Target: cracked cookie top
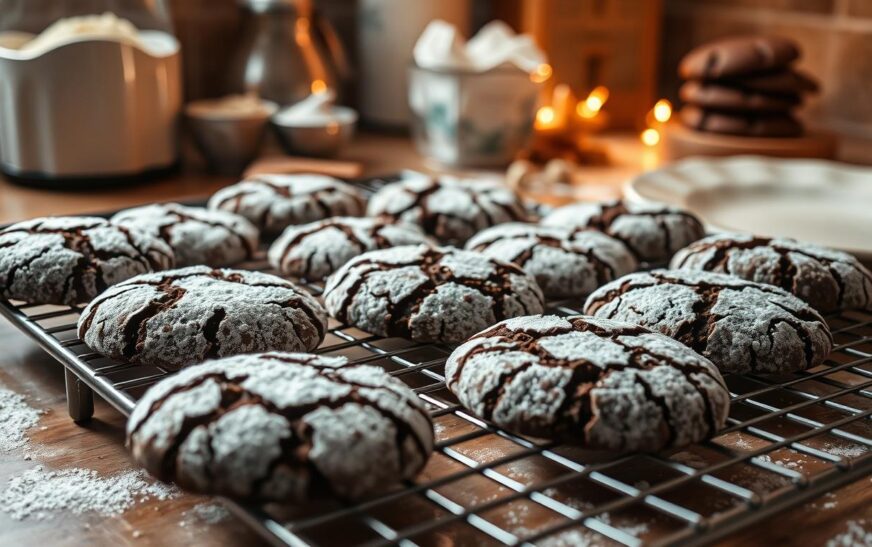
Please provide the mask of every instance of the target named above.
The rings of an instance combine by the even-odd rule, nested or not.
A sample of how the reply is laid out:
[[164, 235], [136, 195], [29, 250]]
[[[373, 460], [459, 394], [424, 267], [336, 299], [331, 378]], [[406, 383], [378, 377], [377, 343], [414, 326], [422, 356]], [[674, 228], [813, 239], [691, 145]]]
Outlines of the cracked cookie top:
[[607, 202], [577, 203], [558, 208], [543, 218], [542, 224], [548, 226], [560, 226], [568, 228], [596, 229], [622, 241], [634, 253], [638, 260], [653, 264], [662, 264], [667, 262], [676, 251], [704, 236], [704, 229], [700, 221], [689, 212], [676, 208], [657, 205], [637, 205], [618, 200]]
[[677, 269], [710, 271], [729, 274], [753, 281], [778, 286], [800, 298], [823, 314], [844, 309], [872, 309], [872, 273], [850, 254], [785, 238], [766, 238], [743, 234], [719, 234], [702, 239], [679, 251], [673, 258], [671, 267]]
[[309, 351], [317, 347], [324, 338], [327, 322], [326, 313], [314, 297], [290, 282], [272, 275], [257, 272], [197, 266], [158, 273], [141, 275], [111, 288], [85, 308], [78, 322], [78, 336], [91, 348], [109, 357], [133, 363], [140, 363], [175, 369], [212, 358], [263, 351]]
[[398, 247], [368, 252], [348, 262], [328, 279], [325, 289], [325, 300], [328, 311], [340, 321], [377, 335], [402, 337], [423, 342], [459, 342], [476, 332], [506, 318], [522, 315], [541, 313], [544, 305], [541, 291], [533, 278], [516, 265], [472, 252], [449, 248], [421, 246]]
[[613, 319], [641, 325], [675, 338], [708, 358], [723, 372], [787, 373], [819, 365], [832, 349], [832, 337], [828, 327], [818, 312], [801, 300], [779, 288], [717, 273], [679, 270], [655, 270], [651, 272], [631, 274], [600, 288], [587, 299], [584, 309], [586, 313], [602, 318]]
[[445, 243], [461, 245], [478, 232], [488, 227], [507, 222], [527, 220], [527, 215], [516, 194], [500, 181], [492, 179], [462, 179], [446, 176], [436, 178], [418, 173], [411, 173], [403, 180], [387, 185], [370, 198], [367, 215], [384, 218], [392, 222], [404, 222], [418, 225], [428, 234]]
[[534, 316], [510, 319], [477, 334], [456, 349], [447, 360], [445, 373], [447, 385], [464, 406], [483, 418], [514, 432], [579, 444], [587, 448], [614, 451], [653, 451], [690, 444], [711, 436], [725, 424], [729, 408], [729, 393], [716, 367], [707, 359], [672, 339], [639, 326], [582, 316]]
[[128, 209], [115, 214], [110, 221], [114, 224], [138, 228], [154, 236], [159, 237], [172, 247], [176, 258], [176, 266], [181, 267], [197, 265], [222, 266], [231, 265], [251, 258], [256, 250], [258, 243], [258, 230], [245, 217], [225, 211], [186, 206], [175, 203], [149, 205]]
[[246, 217], [265, 235], [277, 235], [287, 226], [311, 222], [335, 216], [362, 216], [365, 210], [365, 200], [361, 192], [353, 186], [329, 176], [313, 174], [265, 174], [250, 177], [238, 183], [219, 190], [209, 199], [208, 209], [229, 211]]
[[127, 424], [128, 445], [135, 460], [155, 476], [193, 491], [253, 501], [301, 502], [328, 496], [356, 498], [385, 489], [398, 481], [412, 478], [423, 468], [434, 446], [432, 423], [421, 400], [405, 384], [378, 367], [346, 363], [346, 358], [287, 353], [269, 353], [235, 356], [190, 367], [157, 383], [139, 400]]
[[430, 240], [417, 226], [408, 224], [395, 224], [376, 218], [335, 217], [305, 225], [288, 227], [270, 248], [268, 255], [270, 264], [283, 274], [315, 281], [323, 279], [353, 258], [364, 252], [404, 245], [430, 244]]
[[30, 303], [71, 305], [88, 301], [111, 286], [139, 274], [173, 267], [174, 257], [171, 248], [160, 239], [136, 229], [112, 225], [105, 219], [97, 217], [46, 217], [21, 222], [0, 230], [0, 294], [5, 298], [23, 300]]
[[534, 276], [546, 297], [562, 297], [585, 296], [600, 286], [637, 269], [638, 263], [626, 246], [618, 240], [595, 230], [574, 231], [566, 228], [518, 223], [507, 223], [490, 228], [478, 234], [467, 242], [465, 248], [520, 265], [526, 272]]

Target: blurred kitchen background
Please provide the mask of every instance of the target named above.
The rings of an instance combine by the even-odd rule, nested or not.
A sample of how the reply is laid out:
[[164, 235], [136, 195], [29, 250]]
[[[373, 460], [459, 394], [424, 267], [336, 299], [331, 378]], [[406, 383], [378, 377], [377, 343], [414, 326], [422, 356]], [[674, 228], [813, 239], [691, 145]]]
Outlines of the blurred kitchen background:
[[[26, 179], [109, 178], [131, 174], [153, 174], [182, 165], [208, 168], [213, 173], [238, 176], [255, 158], [278, 153], [344, 159], [349, 144], [366, 145], [361, 135], [386, 135], [402, 139], [411, 134], [423, 166], [442, 169], [505, 168], [516, 158], [528, 163], [515, 169], [516, 183], [532, 168], [559, 159], [553, 179], [577, 180], [575, 166], [616, 166], [608, 175], [617, 180], [686, 156], [748, 154], [835, 159], [856, 163], [872, 162], [872, 88], [872, 2], [865, 0], [415, 0], [0, 0], [0, 72], [8, 84], [0, 92], [0, 156], [4, 173]], [[697, 46], [726, 36], [775, 35], [793, 40], [802, 53], [798, 61], [774, 70], [801, 73], [817, 83], [818, 92], [789, 88], [790, 111], [727, 110], [731, 122], [751, 124], [731, 133], [678, 124], [680, 59]], [[70, 36], [54, 32], [54, 50], [46, 37], [21, 46], [61, 17], [113, 13], [123, 20], [89, 21], [100, 32], [117, 32], [126, 19], [134, 25], [113, 51], [102, 41], [73, 39], [73, 46], [55, 47]], [[794, 124], [794, 114], [803, 124], [786, 135], [759, 123], [776, 118]], [[169, 47], [170, 54], [151, 56], [148, 44], [128, 49], [139, 38]], [[44, 90], [31, 100], [32, 84]], [[63, 28], [74, 34], [85, 26]]]
[[[432, 4], [435, 16], [468, 11], [471, 32], [493, 18], [502, 19], [519, 31], [538, 30], [537, 36], [547, 48], [558, 79], [579, 87], [578, 94], [603, 84], [612, 91], [608, 109], [628, 109], [638, 117], [645, 101], [663, 96], [675, 102], [680, 82], [676, 72], [680, 58], [695, 46], [719, 37], [751, 33], [773, 33], [793, 38], [803, 45], [803, 57], [798, 64], [823, 82], [821, 93], [809, 99], [803, 115], [811, 125], [828, 128], [848, 135], [872, 139], [872, 101], [867, 100], [872, 89], [872, 3], [867, 0], [419, 0], [416, 4]], [[185, 56], [185, 87], [188, 100], [218, 95], [224, 72], [242, 30], [244, 14], [236, 0], [171, 0], [172, 14]], [[358, 32], [360, 18], [373, 11], [390, 11], [408, 3], [401, 0], [316, 0], [316, 7], [334, 26], [347, 47], [354, 67], [359, 63]], [[638, 118], [620, 116], [615, 123], [632, 125]], [[351, 90], [348, 96], [353, 103], [357, 95]], [[618, 101], [630, 103], [629, 107], [618, 106]]]
[[[803, 116], [808, 124], [863, 138], [872, 138], [872, 101], [867, 100], [872, 89], [872, 2], [865, 0], [665, 0], [660, 78], [660, 93], [674, 99], [679, 83], [675, 69], [681, 57], [694, 46], [724, 36], [753, 33], [770, 33], [794, 39], [803, 46], [803, 55], [798, 65], [821, 80], [821, 92], [807, 101]], [[618, 3], [640, 4], [644, 2], [631, 2]]]

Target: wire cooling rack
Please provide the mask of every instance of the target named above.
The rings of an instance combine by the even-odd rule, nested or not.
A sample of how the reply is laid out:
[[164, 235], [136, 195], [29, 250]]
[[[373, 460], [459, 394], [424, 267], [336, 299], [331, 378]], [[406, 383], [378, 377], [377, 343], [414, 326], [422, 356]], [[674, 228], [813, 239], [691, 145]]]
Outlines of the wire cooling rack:
[[[858, 311], [827, 317], [837, 343], [826, 363], [813, 369], [779, 377], [752, 374], [725, 376], [733, 398], [728, 426], [712, 440], [671, 453], [613, 456], [514, 435], [488, 424], [463, 409], [444, 385], [443, 368], [452, 347], [378, 337], [332, 321], [319, 353], [345, 356], [355, 362], [381, 366], [410, 385], [427, 405], [435, 422], [436, 450], [422, 474], [384, 494], [355, 504], [325, 502], [304, 507], [248, 506], [224, 500], [236, 514], [274, 545], [470, 545], [531, 544], [551, 546], [587, 544], [611, 545], [704, 545], [782, 510], [872, 474], [872, 313]], [[73, 420], [84, 421], [92, 415], [94, 391], [126, 416], [147, 388], [169, 373], [159, 367], [124, 364], [92, 352], [76, 335], [76, 322], [82, 308], [38, 305], [0, 300], [0, 313], [64, 365], [69, 410]], [[550, 303], [549, 313], [577, 315], [579, 302]], [[239, 267], [270, 272], [262, 252], [257, 259]], [[321, 294], [321, 285], [303, 283], [313, 294]]]

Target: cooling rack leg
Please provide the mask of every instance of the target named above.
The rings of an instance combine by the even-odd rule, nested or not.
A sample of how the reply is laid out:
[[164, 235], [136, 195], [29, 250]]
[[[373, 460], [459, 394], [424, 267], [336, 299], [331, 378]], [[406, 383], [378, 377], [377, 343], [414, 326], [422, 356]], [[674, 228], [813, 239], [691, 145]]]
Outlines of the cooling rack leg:
[[73, 421], [79, 423], [89, 420], [93, 415], [94, 408], [93, 403], [93, 392], [87, 385], [80, 381], [72, 371], [65, 369], [65, 383], [69, 414]]

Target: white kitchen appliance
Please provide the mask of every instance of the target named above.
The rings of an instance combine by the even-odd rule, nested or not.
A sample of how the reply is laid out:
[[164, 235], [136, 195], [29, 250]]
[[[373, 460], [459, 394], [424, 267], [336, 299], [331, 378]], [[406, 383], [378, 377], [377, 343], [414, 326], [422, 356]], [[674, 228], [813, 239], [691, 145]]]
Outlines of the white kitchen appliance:
[[168, 13], [162, 0], [0, 0], [0, 113], [0, 170], [9, 175], [29, 179], [59, 180], [112, 178], [138, 176], [171, 168], [178, 160], [177, 124], [182, 100], [179, 43], [172, 33]]

